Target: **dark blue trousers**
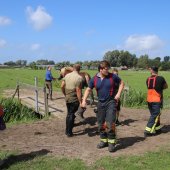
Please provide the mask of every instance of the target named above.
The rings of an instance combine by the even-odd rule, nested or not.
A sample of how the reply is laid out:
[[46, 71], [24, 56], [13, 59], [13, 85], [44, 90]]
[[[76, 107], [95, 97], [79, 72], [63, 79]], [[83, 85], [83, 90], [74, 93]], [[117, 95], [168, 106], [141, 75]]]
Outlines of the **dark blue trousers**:
[[[116, 116], [116, 103], [114, 99], [110, 99], [104, 102], [102, 102], [98, 101], [97, 108], [98, 111], [96, 115], [97, 115], [98, 126], [100, 134], [100, 138], [103, 139], [114, 139], [116, 138], [115, 129], [112, 127], [115, 126]], [[107, 127], [107, 133], [106, 131], [105, 122]]]
[[150, 112], [150, 117], [147, 124], [147, 127], [153, 129], [150, 131], [152, 134], [154, 129], [155, 132], [156, 127], [160, 126], [160, 117], [161, 107], [161, 103], [159, 102], [151, 102], [153, 103], [148, 103], [148, 107]]

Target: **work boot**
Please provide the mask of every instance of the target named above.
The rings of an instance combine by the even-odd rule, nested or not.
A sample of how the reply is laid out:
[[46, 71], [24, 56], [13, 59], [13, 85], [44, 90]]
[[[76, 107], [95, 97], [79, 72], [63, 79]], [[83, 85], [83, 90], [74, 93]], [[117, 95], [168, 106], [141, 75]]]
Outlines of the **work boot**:
[[101, 141], [97, 146], [98, 149], [100, 149], [108, 146], [108, 142], [105, 142]]
[[147, 138], [148, 137], [155, 136], [156, 133], [150, 133], [145, 131], [144, 133], [144, 137]]
[[109, 143], [108, 146], [108, 151], [110, 152], [114, 152], [115, 150], [115, 144]]
[[72, 132], [68, 133], [70, 132], [65, 132], [66, 136], [68, 137], [72, 137], [73, 135], [73, 133]]
[[156, 135], [158, 135], [162, 133], [162, 130], [160, 129], [158, 130], [156, 130]]
[[73, 133], [67, 133], [67, 137], [72, 137], [73, 135]]
[[115, 125], [116, 123], [116, 126], [122, 125], [121, 124], [117, 118]]

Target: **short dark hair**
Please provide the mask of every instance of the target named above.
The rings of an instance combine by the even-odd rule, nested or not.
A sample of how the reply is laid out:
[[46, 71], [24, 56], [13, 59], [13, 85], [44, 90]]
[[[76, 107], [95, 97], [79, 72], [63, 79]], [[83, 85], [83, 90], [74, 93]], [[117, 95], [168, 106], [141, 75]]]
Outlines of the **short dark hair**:
[[98, 71], [100, 71], [100, 69], [102, 69], [106, 67], [110, 68], [110, 63], [106, 60], [102, 60], [104, 61], [101, 61], [98, 67]]
[[152, 70], [157, 73], [158, 71], [158, 67], [154, 66], [152, 66], [151, 69]]
[[76, 71], [80, 71], [81, 66], [79, 65], [81, 64], [74, 64], [73, 67]]

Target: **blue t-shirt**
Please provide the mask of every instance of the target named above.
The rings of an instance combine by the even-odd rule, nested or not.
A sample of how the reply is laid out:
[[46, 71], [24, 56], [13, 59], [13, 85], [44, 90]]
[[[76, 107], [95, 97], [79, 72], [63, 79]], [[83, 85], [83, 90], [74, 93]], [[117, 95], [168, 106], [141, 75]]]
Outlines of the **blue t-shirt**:
[[50, 81], [52, 81], [53, 77], [52, 78], [52, 74], [50, 70], [47, 70], [46, 73], [45, 80]]
[[[97, 75], [92, 78], [89, 82], [89, 88], [93, 89], [95, 87], [97, 92], [98, 98], [99, 101], [103, 102], [110, 98], [111, 94], [110, 96], [110, 92], [113, 88], [113, 96], [112, 94], [113, 98], [116, 94], [117, 93], [116, 86], [120, 84], [121, 80], [117, 75], [110, 73], [109, 74], [109, 75], [102, 79], [101, 80], [101, 76], [99, 72]], [[110, 75], [113, 79], [113, 83], [111, 82], [110, 77]], [[96, 83], [94, 82], [95, 80], [96, 82]]]

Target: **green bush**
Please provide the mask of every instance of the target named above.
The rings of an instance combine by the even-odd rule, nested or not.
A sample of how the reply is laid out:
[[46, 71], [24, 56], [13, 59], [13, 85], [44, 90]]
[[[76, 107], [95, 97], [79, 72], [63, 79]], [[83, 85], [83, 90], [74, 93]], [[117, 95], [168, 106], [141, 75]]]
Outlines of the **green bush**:
[[31, 110], [33, 109], [26, 107], [28, 106], [23, 105], [17, 100], [10, 98], [3, 98], [2, 100], [1, 98], [0, 104], [3, 106], [5, 113], [3, 118], [5, 122], [23, 121], [29, 120], [33, 120], [38, 118], [34, 111], [35, 110]]
[[125, 107], [145, 107], [146, 105], [146, 94], [139, 90], [136, 90], [130, 87], [128, 90], [124, 91], [123, 92], [121, 97], [122, 105]]

